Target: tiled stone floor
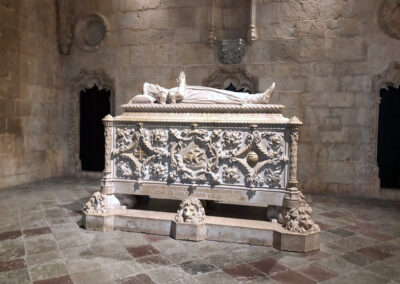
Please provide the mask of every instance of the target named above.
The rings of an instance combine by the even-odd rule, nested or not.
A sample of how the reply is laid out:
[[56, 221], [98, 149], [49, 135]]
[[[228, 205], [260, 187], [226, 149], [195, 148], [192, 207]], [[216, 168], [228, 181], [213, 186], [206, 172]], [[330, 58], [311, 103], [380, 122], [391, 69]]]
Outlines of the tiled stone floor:
[[281, 252], [272, 248], [210, 241], [194, 242], [177, 241], [172, 238], [118, 231], [108, 232], [92, 232], [80, 228], [80, 210], [91, 194], [98, 189], [98, 181], [90, 179], [59, 178], [7, 189], [0, 190], [0, 283], [97, 283], [141, 283], [236, 283], [240, 282], [255, 283], [400, 283], [400, 203], [380, 201], [345, 199], [312, 195], [314, 218], [321, 226], [321, 250], [315, 253], [305, 254]]

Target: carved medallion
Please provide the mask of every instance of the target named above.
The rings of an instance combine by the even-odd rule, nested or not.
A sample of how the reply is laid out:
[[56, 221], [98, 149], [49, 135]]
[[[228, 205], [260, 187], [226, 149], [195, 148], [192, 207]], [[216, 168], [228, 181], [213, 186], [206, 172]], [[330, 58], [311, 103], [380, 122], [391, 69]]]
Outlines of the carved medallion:
[[91, 13], [85, 17], [78, 20], [75, 27], [75, 37], [78, 47], [84, 51], [90, 52], [94, 52], [100, 49], [107, 35], [110, 28], [108, 23], [105, 17], [98, 13]]
[[390, 36], [395, 38], [400, 39], [400, 0], [386, 0], [382, 5], [379, 11], [379, 22], [382, 29], [386, 34]]

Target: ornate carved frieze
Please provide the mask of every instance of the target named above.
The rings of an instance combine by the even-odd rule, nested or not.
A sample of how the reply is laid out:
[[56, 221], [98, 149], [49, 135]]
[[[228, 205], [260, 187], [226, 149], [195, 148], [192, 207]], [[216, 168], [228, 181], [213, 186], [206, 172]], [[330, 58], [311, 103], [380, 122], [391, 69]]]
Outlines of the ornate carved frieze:
[[190, 198], [186, 199], [181, 202], [175, 218], [176, 223], [185, 223], [196, 224], [203, 223], [205, 220], [205, 211], [200, 200], [199, 200], [195, 198]]
[[312, 209], [306, 201], [304, 195], [299, 191], [300, 202], [300, 206], [295, 208], [291, 208], [291, 209], [284, 207], [281, 208], [278, 214], [278, 222], [281, 223], [284, 228], [290, 231], [300, 233], [306, 233], [319, 232], [320, 230], [319, 226], [311, 219]]
[[116, 167], [116, 174], [118, 178], [136, 180], [163, 181], [169, 183], [196, 184], [208, 184], [212, 186], [220, 184], [228, 184], [244, 186], [248, 188], [262, 187], [275, 188], [280, 188], [284, 186], [282, 176], [287, 163], [287, 153], [285, 149], [285, 132], [240, 130], [201, 129], [194, 125], [189, 129], [182, 128], [162, 129], [147, 128], [139, 123], [137, 129], [122, 127], [116, 128], [116, 147], [112, 154]]

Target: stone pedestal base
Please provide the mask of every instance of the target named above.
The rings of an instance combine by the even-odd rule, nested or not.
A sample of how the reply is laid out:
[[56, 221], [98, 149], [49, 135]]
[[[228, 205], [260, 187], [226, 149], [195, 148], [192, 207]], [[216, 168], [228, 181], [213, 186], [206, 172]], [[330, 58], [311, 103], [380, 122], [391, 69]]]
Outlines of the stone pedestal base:
[[302, 234], [290, 232], [277, 223], [265, 221], [248, 220], [220, 217], [206, 216], [204, 222], [199, 224], [177, 223], [175, 220], [175, 213], [171, 213], [140, 210], [130, 209], [132, 210], [114, 210], [110, 213], [102, 215], [90, 215], [84, 214], [84, 225], [86, 229], [91, 230], [106, 231], [115, 229], [119, 230], [170, 236], [176, 239], [189, 240], [195, 241], [208, 240], [231, 242], [265, 246], [272, 246], [280, 250], [299, 252], [308, 252], [319, 249], [319, 232]]
[[205, 240], [207, 235], [207, 228], [205, 223], [199, 224], [182, 223], [178, 223], [174, 221], [172, 221], [171, 233], [171, 237], [175, 238], [173, 239], [183, 240], [198, 241]]

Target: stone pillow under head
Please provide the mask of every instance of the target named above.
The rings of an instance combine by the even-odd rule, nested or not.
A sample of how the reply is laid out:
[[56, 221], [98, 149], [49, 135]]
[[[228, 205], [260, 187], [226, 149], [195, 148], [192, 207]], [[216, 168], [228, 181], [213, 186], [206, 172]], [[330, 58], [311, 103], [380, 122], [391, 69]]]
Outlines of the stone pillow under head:
[[136, 95], [136, 96], [132, 98], [129, 102], [129, 104], [146, 104], [153, 103], [157, 100], [151, 96], [149, 95]]

